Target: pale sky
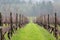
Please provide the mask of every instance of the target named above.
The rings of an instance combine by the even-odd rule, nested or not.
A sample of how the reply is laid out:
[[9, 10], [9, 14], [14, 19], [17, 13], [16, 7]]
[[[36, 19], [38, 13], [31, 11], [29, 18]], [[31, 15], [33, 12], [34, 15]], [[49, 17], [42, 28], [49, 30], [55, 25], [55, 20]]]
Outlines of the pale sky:
[[[46, 1], [50, 1], [55, 2], [52, 0], [31, 0], [35, 2], [36, 1], [40, 2], [39, 1], [41, 2], [44, 1], [48, 2]], [[28, 1], [30, 0], [25, 0]]]
[[[35, 1], [54, 1], [52, 0], [32, 0]], [[25, 0], [27, 1], [29, 0]]]

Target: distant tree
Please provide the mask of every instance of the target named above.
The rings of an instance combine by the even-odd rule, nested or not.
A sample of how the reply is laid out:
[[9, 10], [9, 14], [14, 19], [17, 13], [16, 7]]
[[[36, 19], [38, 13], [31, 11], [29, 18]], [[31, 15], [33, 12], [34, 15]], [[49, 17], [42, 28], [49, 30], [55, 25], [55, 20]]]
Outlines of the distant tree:
[[[36, 8], [35, 5], [34, 5], [31, 10], [32, 10], [32, 13], [31, 14], [32, 16], [36, 16]], [[33, 15], [32, 14], [33, 14]]]
[[46, 12], [46, 4], [44, 0], [41, 4], [41, 6], [40, 10], [42, 14], [45, 14]]
[[56, 2], [60, 2], [60, 0], [53, 0]]
[[50, 14], [54, 13], [53, 12], [53, 6], [51, 1], [49, 1], [46, 6], [47, 12]]
[[37, 14], [40, 15], [41, 9], [40, 11], [41, 5], [41, 3], [36, 2], [35, 8], [36, 16]]
[[24, 0], [22, 0], [23, 5], [25, 3], [27, 2]]
[[32, 4], [32, 0], [28, 0], [30, 1], [27, 3]]

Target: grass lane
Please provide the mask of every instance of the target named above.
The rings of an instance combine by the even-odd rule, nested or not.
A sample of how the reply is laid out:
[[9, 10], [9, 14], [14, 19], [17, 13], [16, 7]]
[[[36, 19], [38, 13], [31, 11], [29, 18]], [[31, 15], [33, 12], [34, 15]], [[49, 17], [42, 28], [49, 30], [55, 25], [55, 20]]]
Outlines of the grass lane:
[[48, 31], [38, 25], [31, 22], [30, 23], [25, 26], [25, 27], [18, 30], [16, 34], [14, 34], [11, 40], [54, 40], [56, 39], [52, 36], [54, 35], [52, 35], [48, 32], [46, 32]]

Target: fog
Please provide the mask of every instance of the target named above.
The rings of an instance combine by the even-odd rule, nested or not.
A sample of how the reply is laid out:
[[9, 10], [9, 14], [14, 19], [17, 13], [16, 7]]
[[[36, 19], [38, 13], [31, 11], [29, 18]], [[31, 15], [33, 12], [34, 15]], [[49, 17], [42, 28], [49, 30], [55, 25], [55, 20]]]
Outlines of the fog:
[[60, 1], [59, 0], [55, 1], [57, 0], [0, 0], [0, 13], [1, 11], [2, 15], [6, 15], [9, 16], [9, 13], [12, 12], [14, 16], [15, 13], [22, 14], [26, 16], [37, 16], [49, 14], [52, 15], [56, 12], [58, 15], [59, 17], [60, 15]]

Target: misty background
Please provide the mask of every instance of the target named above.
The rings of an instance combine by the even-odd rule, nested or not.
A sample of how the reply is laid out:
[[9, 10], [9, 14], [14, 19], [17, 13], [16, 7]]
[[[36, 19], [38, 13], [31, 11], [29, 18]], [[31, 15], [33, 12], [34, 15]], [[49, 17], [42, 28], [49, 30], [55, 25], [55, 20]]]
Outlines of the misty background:
[[9, 16], [9, 13], [12, 12], [14, 16], [16, 13], [25, 15], [26, 16], [38, 16], [42, 15], [46, 14], [44, 15], [48, 14], [52, 15], [56, 12], [58, 15], [59, 17], [60, 15], [60, 0], [0, 0], [0, 11], [2, 14], [3, 15], [7, 16], [5, 15]]

